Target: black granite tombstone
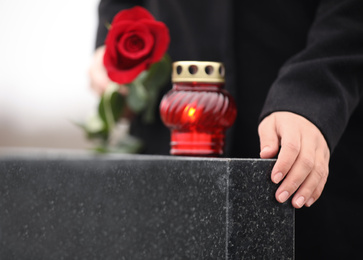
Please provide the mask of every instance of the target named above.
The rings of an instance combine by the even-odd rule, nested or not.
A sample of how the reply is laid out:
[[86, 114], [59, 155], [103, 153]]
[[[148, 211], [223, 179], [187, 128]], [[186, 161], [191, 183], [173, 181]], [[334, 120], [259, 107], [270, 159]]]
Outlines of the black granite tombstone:
[[0, 259], [216, 259], [294, 259], [294, 211], [290, 203], [280, 204], [275, 201], [274, 194], [277, 187], [270, 180], [269, 176], [274, 160], [197, 158], [162, 156], [112, 156], [76, 155], [78, 156], [48, 156], [44, 157], [14, 156], [0, 157]]

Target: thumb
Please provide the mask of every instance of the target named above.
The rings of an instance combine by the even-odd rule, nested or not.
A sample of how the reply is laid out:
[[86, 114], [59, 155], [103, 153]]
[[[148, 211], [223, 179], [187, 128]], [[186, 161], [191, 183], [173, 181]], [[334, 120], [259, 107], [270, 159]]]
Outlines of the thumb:
[[275, 123], [275, 119], [273, 115], [271, 115], [267, 117], [259, 124], [258, 130], [260, 141], [260, 157], [263, 159], [272, 158], [276, 156], [278, 152], [279, 148], [279, 139], [278, 135], [276, 131]]

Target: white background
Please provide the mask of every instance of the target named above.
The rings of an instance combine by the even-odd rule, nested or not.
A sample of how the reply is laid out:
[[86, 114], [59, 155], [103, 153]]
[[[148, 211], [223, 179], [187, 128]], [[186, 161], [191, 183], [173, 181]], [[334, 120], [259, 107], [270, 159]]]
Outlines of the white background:
[[88, 76], [88, 69], [92, 56], [94, 46], [97, 21], [97, 10], [98, 0], [0, 0], [0, 147], [27, 147], [80, 148], [88, 147], [89, 143], [84, 137], [83, 132], [71, 121], [84, 121], [96, 108], [98, 97], [90, 90]]

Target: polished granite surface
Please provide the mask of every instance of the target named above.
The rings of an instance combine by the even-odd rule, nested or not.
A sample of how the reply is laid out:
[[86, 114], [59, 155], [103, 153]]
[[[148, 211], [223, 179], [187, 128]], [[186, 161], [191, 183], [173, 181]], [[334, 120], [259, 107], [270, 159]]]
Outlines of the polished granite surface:
[[160, 156], [110, 155], [100, 156], [87, 153], [69, 153], [15, 152], [0, 154], [0, 259], [293, 259], [294, 251], [294, 210], [289, 203], [280, 204], [273, 198], [277, 186], [271, 182], [269, 177], [274, 161], [257, 159], [226, 159]]

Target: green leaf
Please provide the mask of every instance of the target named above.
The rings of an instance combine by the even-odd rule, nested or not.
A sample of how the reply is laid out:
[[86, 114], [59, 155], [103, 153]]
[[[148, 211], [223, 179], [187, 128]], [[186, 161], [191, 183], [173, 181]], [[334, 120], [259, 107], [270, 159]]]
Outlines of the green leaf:
[[105, 20], [104, 25], [108, 31], [109, 30], [111, 29], [111, 22], [110, 24], [107, 20], [106, 22]]
[[95, 116], [90, 117], [88, 121], [86, 123], [85, 128], [88, 132], [92, 132], [94, 133], [102, 131], [105, 129], [105, 125], [103, 121], [98, 115], [93, 115]]
[[137, 81], [132, 82], [134, 83], [128, 84], [129, 88], [129, 93], [127, 97], [127, 103], [129, 107], [133, 112], [138, 113], [139, 113], [145, 109], [149, 100], [149, 94], [142, 83]]
[[125, 105], [125, 97], [121, 95], [118, 91], [119, 91], [119, 85], [115, 83], [111, 83], [101, 97], [101, 99], [98, 108], [98, 112], [100, 117], [103, 121], [107, 128], [108, 132], [111, 132], [114, 126], [116, 121], [119, 119], [123, 112]]
[[147, 79], [148, 75], [149, 72], [147, 71], [142, 71], [134, 80], [132, 83], [143, 84], [144, 84], [145, 80]]
[[171, 59], [166, 53], [163, 58], [158, 62], [153, 64], [147, 71], [143, 71], [132, 83], [128, 84], [129, 89], [129, 93], [127, 97], [127, 103], [129, 107], [134, 113], [138, 114], [143, 113], [143, 118], [144, 122], [149, 123], [154, 122], [154, 114], [156, 109], [158, 105], [158, 100], [160, 91], [164, 87], [166, 82], [170, 79], [171, 69]]
[[148, 90], [153, 89], [160, 89], [167, 83], [170, 78], [171, 74], [171, 60], [168, 54], [165, 54], [162, 59], [158, 62], [153, 64], [148, 71], [148, 74], [144, 81], [144, 85]]
[[100, 115], [94, 115], [89, 118], [88, 118], [86, 122], [82, 124], [78, 123], [77, 125], [79, 125], [86, 133], [88, 138], [91, 139], [99, 139], [104, 142], [108, 139], [108, 132], [106, 126], [103, 121], [99, 116]]
[[165, 86], [165, 84], [169, 81], [171, 73], [171, 60], [169, 56], [165, 54], [161, 61], [157, 63], [153, 64], [148, 72], [148, 76], [145, 80], [144, 84], [148, 92], [149, 100], [146, 107], [145, 106], [145, 111], [143, 115], [143, 121], [146, 123], [152, 123], [155, 119], [155, 112], [158, 108], [159, 95], [161, 91]]
[[158, 99], [161, 91], [170, 78], [171, 70], [171, 61], [167, 53], [161, 61], [152, 65], [149, 70], [141, 73], [138, 76], [133, 82], [127, 85], [129, 88], [129, 93], [127, 97], [122, 96], [119, 92], [119, 84], [113, 83], [109, 86], [101, 97], [98, 107], [98, 114], [90, 118], [83, 124], [79, 124], [85, 131], [90, 139], [102, 140], [94, 150], [105, 153], [109, 152], [120, 153], [137, 153], [142, 149], [143, 143], [138, 139], [129, 135], [126, 136], [115, 145], [110, 145], [110, 136], [115, 127], [116, 123], [124, 111], [126, 103], [134, 113], [138, 114], [142, 113], [143, 122], [149, 123], [153, 121], [156, 108], [158, 107]]

